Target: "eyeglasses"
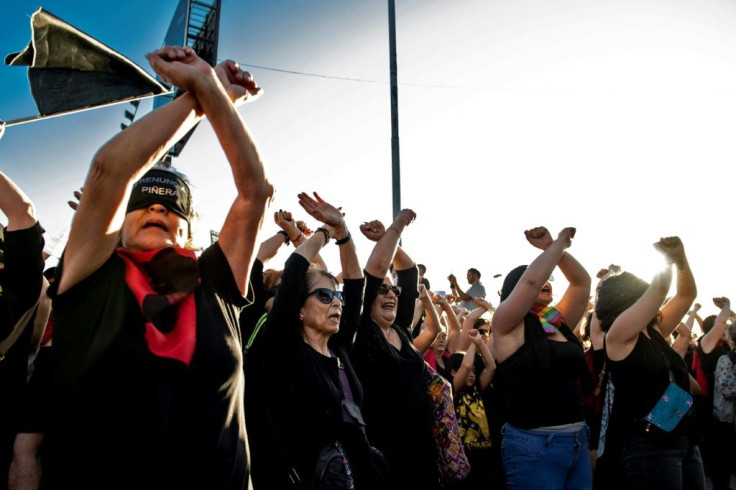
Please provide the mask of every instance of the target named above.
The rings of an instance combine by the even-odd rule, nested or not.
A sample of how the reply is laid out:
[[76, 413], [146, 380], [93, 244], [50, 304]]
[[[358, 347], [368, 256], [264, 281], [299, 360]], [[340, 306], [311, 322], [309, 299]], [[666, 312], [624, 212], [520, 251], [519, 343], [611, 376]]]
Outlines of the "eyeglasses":
[[343, 293], [340, 291], [334, 291], [330, 289], [326, 288], [318, 288], [313, 291], [307, 294], [307, 296], [314, 294], [319, 301], [325, 304], [330, 304], [335, 297], [340, 301], [341, 305], [345, 304]]
[[378, 294], [384, 295], [391, 291], [397, 296], [401, 295], [402, 288], [399, 286], [390, 286], [384, 283], [382, 283], [377, 290]]

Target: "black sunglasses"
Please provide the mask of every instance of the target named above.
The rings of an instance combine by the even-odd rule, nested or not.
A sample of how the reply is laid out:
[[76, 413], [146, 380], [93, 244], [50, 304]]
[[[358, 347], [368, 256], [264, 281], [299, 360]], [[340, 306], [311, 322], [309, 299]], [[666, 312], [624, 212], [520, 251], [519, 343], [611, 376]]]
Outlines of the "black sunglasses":
[[340, 302], [343, 306], [345, 303], [343, 295], [341, 291], [334, 291], [330, 289], [326, 288], [318, 288], [313, 291], [307, 294], [307, 296], [314, 294], [320, 302], [326, 304], [330, 304], [335, 296]]
[[402, 288], [399, 286], [390, 286], [384, 283], [382, 283], [377, 290], [378, 294], [384, 295], [391, 291], [397, 296], [401, 295]]

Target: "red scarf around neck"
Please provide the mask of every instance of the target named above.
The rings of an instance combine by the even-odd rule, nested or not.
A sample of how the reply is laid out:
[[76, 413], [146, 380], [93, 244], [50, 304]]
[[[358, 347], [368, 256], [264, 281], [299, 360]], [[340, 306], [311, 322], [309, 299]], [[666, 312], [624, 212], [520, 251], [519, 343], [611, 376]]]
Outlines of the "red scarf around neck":
[[[152, 251], [138, 252], [119, 247], [116, 252], [126, 265], [125, 281], [138, 302], [145, 321], [146, 332], [145, 337], [150, 351], [157, 356], [175, 359], [189, 365], [194, 353], [196, 342], [196, 309], [193, 291], [200, 283], [199, 268], [196, 255], [192, 252], [178, 247], [170, 247]], [[170, 331], [164, 332], [155, 323], [155, 317], [171, 306], [177, 306], [175, 326]]]

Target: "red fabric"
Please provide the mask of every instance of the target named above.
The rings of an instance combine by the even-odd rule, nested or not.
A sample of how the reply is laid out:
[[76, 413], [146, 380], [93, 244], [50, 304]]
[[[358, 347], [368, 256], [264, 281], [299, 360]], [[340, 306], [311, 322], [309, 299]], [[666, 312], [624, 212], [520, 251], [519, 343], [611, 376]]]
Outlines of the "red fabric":
[[[594, 351], [592, 347], [589, 348], [584, 351], [587, 367], [592, 379], [596, 380], [596, 385], [593, 391], [587, 395], [583, 395], [581, 389], [581, 394], [584, 404], [587, 405], [593, 409], [596, 415], [600, 415], [602, 414], [604, 390], [603, 391], [602, 380], [594, 371]], [[603, 367], [605, 370], [605, 363]]]
[[[137, 300], [146, 321], [145, 325], [146, 329], [145, 337], [150, 351], [157, 356], [180, 360], [188, 366], [193, 356], [196, 344], [196, 309], [193, 291], [201, 281], [198, 276], [197, 257], [193, 252], [178, 247], [142, 252], [135, 252], [119, 247], [116, 251], [118, 256], [124, 261], [126, 268], [125, 277], [126, 283]], [[154, 324], [153, 317], [168, 307], [177, 305], [177, 317], [174, 327], [168, 332], [163, 332]]]
[[698, 350], [696, 348], [693, 353], [693, 360], [691, 369], [695, 372], [696, 376], [696, 380], [701, 390], [701, 395], [705, 396], [709, 394], [709, 390], [707, 378], [702, 367], [698, 354]]
[[46, 345], [52, 338], [53, 334], [53, 327], [54, 325], [53, 314], [51, 314], [48, 319], [47, 324], [42, 337], [40, 344], [42, 346]]
[[[424, 355], [425, 360], [435, 371], [437, 367], [436, 362], [436, 357], [433, 351], [430, 348]], [[450, 357], [450, 353], [446, 350], [442, 354], [443, 360], [447, 361]]]

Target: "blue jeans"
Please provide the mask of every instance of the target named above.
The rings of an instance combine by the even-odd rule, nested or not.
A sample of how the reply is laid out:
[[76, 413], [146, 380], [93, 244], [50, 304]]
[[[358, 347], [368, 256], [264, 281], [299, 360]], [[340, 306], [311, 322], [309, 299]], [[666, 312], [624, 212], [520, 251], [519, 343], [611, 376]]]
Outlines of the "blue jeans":
[[549, 432], [524, 430], [505, 424], [502, 430], [502, 454], [508, 489], [583, 490], [592, 488], [592, 468], [588, 444], [589, 430], [586, 426], [574, 432]]
[[702, 461], [698, 446], [691, 444], [686, 436], [681, 436], [666, 444], [651, 437], [635, 435], [628, 438], [624, 444], [622, 460], [625, 477], [631, 489], [658, 489], [675, 490], [686, 489], [705, 490], [705, 480]]

